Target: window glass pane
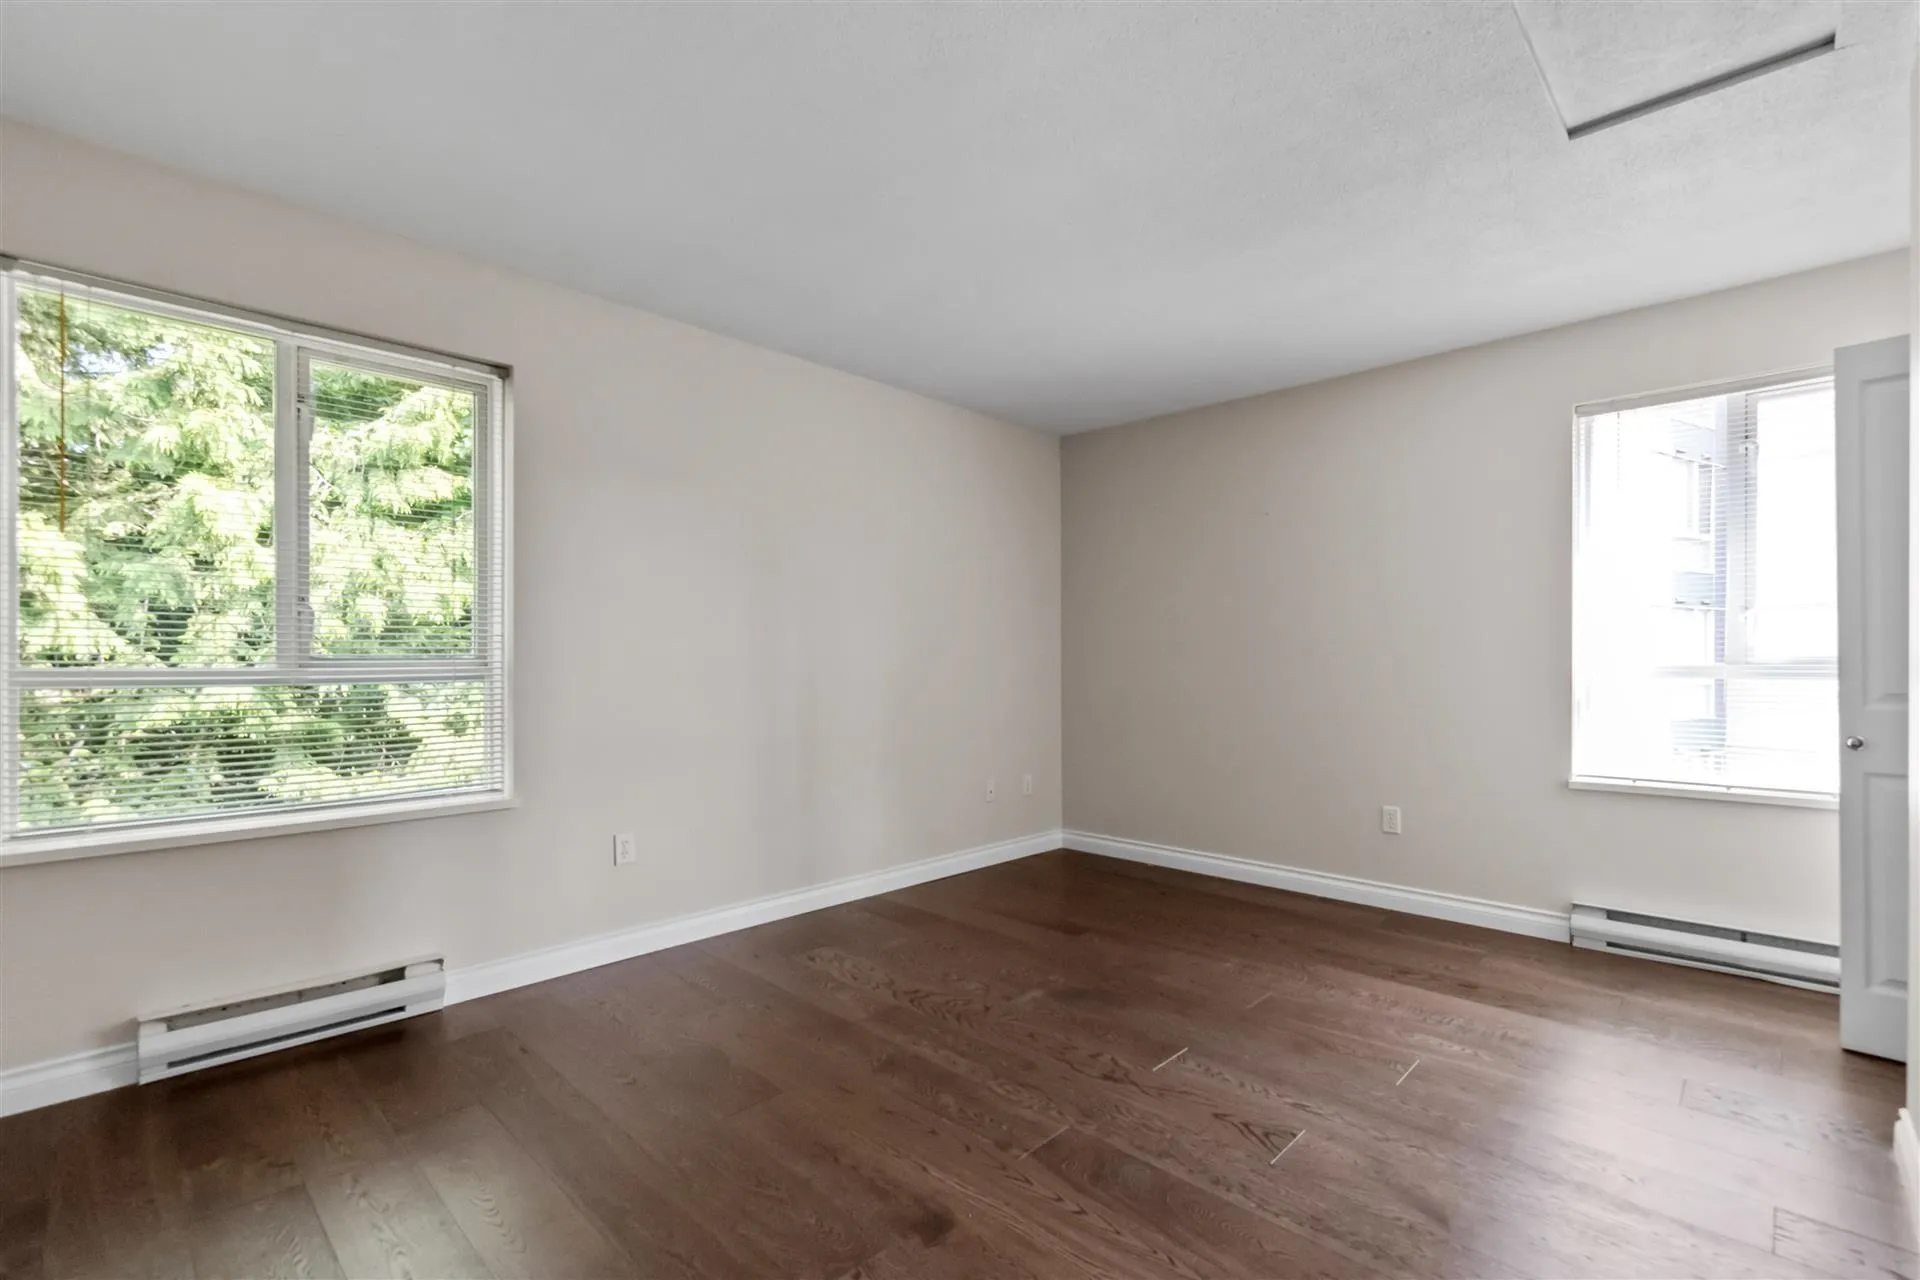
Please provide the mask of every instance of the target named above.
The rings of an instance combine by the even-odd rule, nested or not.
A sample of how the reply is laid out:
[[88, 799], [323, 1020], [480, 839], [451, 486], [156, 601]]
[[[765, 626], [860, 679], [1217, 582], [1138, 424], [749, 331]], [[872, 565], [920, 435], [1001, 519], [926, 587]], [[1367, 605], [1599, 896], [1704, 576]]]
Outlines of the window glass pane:
[[24, 831], [200, 816], [219, 812], [318, 805], [494, 787], [501, 783], [496, 749], [499, 707], [484, 681], [421, 684], [23, 690], [19, 699], [21, 764], [19, 825]]
[[1574, 773], [1579, 776], [1829, 794], [1837, 789], [1836, 527], [1833, 395], [1830, 379], [1583, 417], [1576, 432], [1575, 683]]
[[1716, 662], [1721, 654], [1721, 612], [1724, 606], [1724, 514], [1715, 501], [1725, 452], [1720, 400], [1712, 398], [1590, 418], [1583, 425], [1579, 596], [1576, 602], [1583, 669], [1594, 674]]
[[1813, 389], [1755, 397], [1754, 536], [1753, 596], [1747, 634], [1747, 659], [1756, 662], [1782, 662], [1813, 658], [1833, 658], [1837, 653], [1837, 543], [1834, 399], [1830, 384]]
[[1829, 675], [1786, 679], [1758, 677], [1720, 678], [1651, 674], [1642, 678], [1590, 684], [1584, 689], [1574, 771], [1583, 775], [1703, 785], [1833, 793], [1838, 787], [1838, 758], [1833, 746], [1838, 731], [1837, 680]]
[[29, 666], [216, 667], [270, 661], [274, 648], [274, 343], [255, 336], [43, 290], [17, 291], [19, 659]]
[[1706, 666], [1715, 662], [1715, 615], [1710, 609], [1675, 606], [1652, 614], [1654, 625], [1649, 638], [1653, 645], [1650, 656], [1653, 666]]
[[1743, 780], [1741, 785], [1838, 793], [1839, 782], [1839, 726], [1837, 677], [1823, 675], [1804, 678], [1735, 678], [1725, 681], [1726, 772]]
[[[501, 596], [500, 555], [480, 561], [478, 537], [505, 534], [491, 459], [499, 382], [484, 373], [451, 374], [405, 353], [343, 352], [322, 338], [258, 337], [251, 322], [173, 319], [170, 305], [14, 276], [12, 407], [16, 410], [18, 516], [3, 552], [17, 565], [19, 646], [0, 663], [0, 708], [8, 712], [8, 787], [0, 795], [0, 850], [19, 840], [56, 848], [64, 833], [100, 834], [137, 825], [218, 818], [502, 792], [506, 785], [505, 687], [496, 615], [478, 607]], [[312, 631], [276, 635], [276, 620], [299, 602]], [[275, 521], [277, 493], [302, 492], [309, 511]], [[325, 674], [311, 669], [313, 658], [375, 659]], [[473, 658], [470, 662], [391, 667], [397, 658]], [[300, 368], [297, 388], [274, 385], [281, 362]], [[274, 451], [300, 428], [301, 450]], [[477, 489], [495, 505], [475, 510]]]
[[326, 656], [463, 656], [473, 652], [476, 555], [473, 468], [478, 397], [472, 392], [332, 363], [314, 362], [310, 371], [314, 424], [310, 439], [309, 594], [314, 616], [314, 652]]
[[1575, 752], [1575, 771], [1580, 774], [1702, 784], [1719, 782], [1723, 738], [1719, 718], [1719, 680], [1710, 676], [1681, 676], [1634, 673], [1585, 684], [1579, 718], [1580, 730]]

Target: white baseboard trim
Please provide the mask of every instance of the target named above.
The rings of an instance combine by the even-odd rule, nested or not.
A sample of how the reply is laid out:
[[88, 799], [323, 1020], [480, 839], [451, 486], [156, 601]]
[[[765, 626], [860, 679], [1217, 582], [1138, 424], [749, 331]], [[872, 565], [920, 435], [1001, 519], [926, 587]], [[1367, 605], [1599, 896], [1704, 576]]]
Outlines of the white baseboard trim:
[[1902, 1194], [1914, 1239], [1920, 1239], [1920, 1132], [1916, 1131], [1914, 1120], [1906, 1108], [1901, 1108], [1898, 1113], [1893, 1138], [1893, 1154], [1899, 1171]]
[[[897, 866], [513, 956], [449, 970], [444, 1003], [451, 1004], [539, 982], [675, 946], [901, 889], [1063, 847], [1061, 831], [1054, 830]], [[0, 1116], [10, 1115], [133, 1084], [137, 1076], [135, 1045], [128, 1042], [0, 1071]]]
[[1069, 849], [1336, 900], [1387, 909], [1560, 942], [1570, 942], [1570, 914], [1513, 905], [1229, 856], [1069, 830], [1063, 834], [1065, 847]]
[[449, 971], [446, 1003], [460, 1002], [782, 919], [803, 914], [1060, 848], [1063, 834], [1056, 830], [980, 847], [675, 918]]
[[130, 1042], [49, 1059], [0, 1072], [0, 1116], [11, 1115], [133, 1084], [138, 1080], [135, 1045]]

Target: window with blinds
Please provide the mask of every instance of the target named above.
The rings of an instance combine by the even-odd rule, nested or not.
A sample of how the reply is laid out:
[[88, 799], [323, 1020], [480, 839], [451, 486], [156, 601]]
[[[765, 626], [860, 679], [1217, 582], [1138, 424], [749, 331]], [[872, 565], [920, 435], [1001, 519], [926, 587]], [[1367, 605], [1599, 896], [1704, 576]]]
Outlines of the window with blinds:
[[1578, 412], [1575, 430], [1574, 705], [1574, 781], [1638, 784], [1792, 799], [1831, 798], [1838, 790], [1838, 725], [1834, 394], [1830, 376], [1802, 376], [1741, 385], [1673, 401], [1592, 407]]
[[504, 613], [504, 387], [498, 372], [18, 268], [0, 275], [5, 400], [3, 526], [11, 531], [0, 709], [0, 855], [127, 845], [143, 837], [214, 838], [302, 822], [363, 821], [456, 809], [508, 793]]

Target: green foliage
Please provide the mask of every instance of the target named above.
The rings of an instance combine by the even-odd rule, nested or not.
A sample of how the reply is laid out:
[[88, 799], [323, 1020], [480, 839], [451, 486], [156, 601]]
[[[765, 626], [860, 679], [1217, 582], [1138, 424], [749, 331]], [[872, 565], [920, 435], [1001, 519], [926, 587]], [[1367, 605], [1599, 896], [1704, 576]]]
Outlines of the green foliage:
[[24, 289], [19, 293], [19, 418], [20, 658], [26, 665], [241, 666], [271, 658], [274, 645], [272, 344], [247, 336]]
[[310, 590], [315, 611], [315, 651], [331, 655], [412, 654], [457, 655], [471, 653], [475, 542], [472, 503], [473, 397], [465, 392], [407, 383], [339, 366], [316, 363], [312, 371], [315, 425], [310, 442]]
[[[245, 668], [272, 663], [276, 656], [274, 343], [246, 334], [37, 290], [18, 292], [18, 656], [22, 666], [132, 669]], [[333, 686], [238, 685], [25, 691], [19, 704], [22, 826], [122, 821], [248, 805], [306, 803], [465, 785], [481, 781], [484, 689], [467, 683]], [[308, 546], [312, 652], [319, 657], [459, 656], [472, 654], [475, 552], [473, 497], [474, 401], [471, 393], [318, 361], [312, 365]]]

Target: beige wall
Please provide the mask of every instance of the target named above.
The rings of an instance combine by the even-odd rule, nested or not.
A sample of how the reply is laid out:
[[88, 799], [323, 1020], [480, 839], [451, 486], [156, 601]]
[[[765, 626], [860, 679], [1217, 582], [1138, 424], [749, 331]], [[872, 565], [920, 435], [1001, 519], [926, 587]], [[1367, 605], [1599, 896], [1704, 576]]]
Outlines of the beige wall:
[[[1162, 419], [1068, 438], [1063, 444], [1067, 825], [1075, 829], [1556, 910], [1578, 899], [1828, 940], [1838, 938], [1836, 814], [1756, 805], [1569, 791], [1570, 407], [1579, 402], [1825, 362], [1834, 347], [1906, 331], [1906, 255], [1897, 253]], [[1380, 805], [1404, 806], [1405, 835], [1379, 833]]]
[[[522, 807], [509, 812], [0, 871], [0, 1067], [125, 1040], [134, 1013], [431, 950], [460, 966], [1058, 826], [1064, 655], [1068, 826], [1556, 910], [1579, 898], [1828, 939], [1837, 935], [1836, 824], [1832, 813], [1567, 791], [1569, 407], [1577, 402], [1818, 362], [1837, 346], [1905, 330], [1910, 302], [1904, 254], [1881, 257], [1143, 424], [1055, 440], [655, 317], [10, 123], [0, 130], [0, 250], [515, 366], [517, 749]], [[641, 865], [616, 871], [607, 846], [615, 829], [640, 833]], [[1406, 835], [1378, 834], [1379, 804], [1405, 807]]]
[[[14, 254], [513, 365], [515, 406], [515, 739], [522, 808], [507, 812], [0, 871], [0, 1064], [16, 1065], [127, 1039], [135, 1013], [429, 951], [462, 965], [1057, 827], [1060, 820], [1059, 477], [1056, 439], [11, 123], [0, 134], [0, 248]], [[609, 840], [616, 829], [639, 833], [639, 866], [614, 869]], [[1001, 780], [997, 802], [982, 799], [989, 775]], [[1037, 794], [1023, 798], [1017, 778], [1030, 771]]]

